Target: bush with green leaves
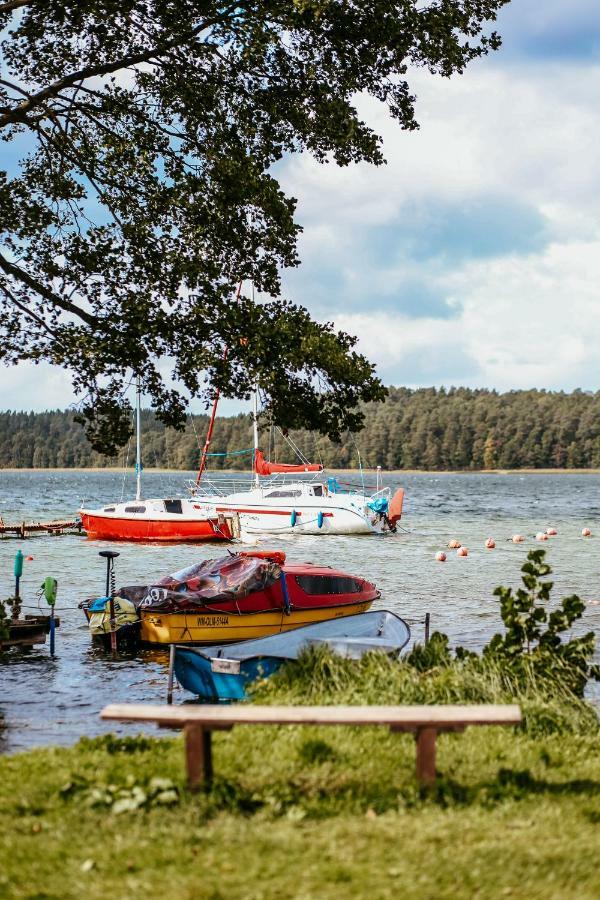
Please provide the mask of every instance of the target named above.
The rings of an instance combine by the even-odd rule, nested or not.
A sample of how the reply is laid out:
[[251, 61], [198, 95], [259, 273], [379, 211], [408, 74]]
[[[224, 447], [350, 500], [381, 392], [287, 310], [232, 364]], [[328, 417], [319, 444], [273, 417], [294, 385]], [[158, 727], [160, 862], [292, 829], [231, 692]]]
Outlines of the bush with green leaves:
[[556, 610], [548, 613], [547, 606], [554, 582], [543, 580], [553, 571], [545, 561], [545, 550], [531, 550], [522, 569], [523, 587], [515, 591], [511, 588], [497, 587], [494, 593], [501, 601], [501, 616], [505, 626], [505, 634], [496, 634], [484, 649], [484, 656], [501, 661], [508, 669], [519, 671], [525, 660], [540, 679], [557, 679], [566, 684], [577, 696], [582, 697], [588, 678], [600, 679], [600, 667], [590, 664], [595, 648], [595, 636], [593, 631], [564, 641], [563, 636], [583, 614], [586, 605], [576, 594], [563, 598]]

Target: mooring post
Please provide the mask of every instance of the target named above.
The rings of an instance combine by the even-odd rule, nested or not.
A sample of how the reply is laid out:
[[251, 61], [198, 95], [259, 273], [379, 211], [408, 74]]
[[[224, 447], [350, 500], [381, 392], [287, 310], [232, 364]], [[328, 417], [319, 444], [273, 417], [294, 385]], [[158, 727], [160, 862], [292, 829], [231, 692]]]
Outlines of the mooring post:
[[54, 608], [52, 605], [50, 613], [50, 654], [52, 658], [55, 656], [55, 627]]
[[169, 660], [168, 679], [167, 702], [171, 706], [173, 698], [173, 676], [174, 672], [175, 650], [175, 644], [171, 643], [169, 649]]
[[117, 551], [100, 551], [99, 555], [107, 560], [106, 578], [106, 592], [105, 596], [109, 599], [109, 614], [110, 636], [111, 652], [114, 658], [117, 654], [117, 643], [116, 622], [114, 600], [115, 587], [114, 584], [114, 559], [120, 555]]
[[430, 614], [428, 611], [425, 615], [425, 645], [427, 645], [429, 641], [430, 633]]
[[12, 616], [13, 620], [18, 620], [20, 613], [20, 582], [23, 572], [23, 565], [24, 557], [22, 552], [19, 548], [15, 556], [14, 564], [15, 590], [14, 601], [12, 605]]
[[57, 580], [52, 577], [47, 577], [44, 581], [42, 587], [46, 601], [50, 607], [50, 628], [49, 632], [50, 636], [50, 653], [51, 657], [55, 657], [55, 632], [56, 628], [55, 615], [55, 606], [57, 594]]

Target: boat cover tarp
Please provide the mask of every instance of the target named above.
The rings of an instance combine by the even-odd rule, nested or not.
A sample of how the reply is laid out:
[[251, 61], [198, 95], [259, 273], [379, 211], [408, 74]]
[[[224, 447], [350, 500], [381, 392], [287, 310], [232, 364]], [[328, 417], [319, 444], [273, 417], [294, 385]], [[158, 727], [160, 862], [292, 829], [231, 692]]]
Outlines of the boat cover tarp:
[[323, 466], [319, 464], [287, 464], [273, 463], [266, 460], [261, 450], [255, 450], [255, 472], [260, 476], [267, 476], [277, 473], [288, 473], [319, 472], [323, 470]]
[[231, 554], [219, 559], [204, 560], [178, 572], [166, 576], [154, 584], [142, 586], [130, 586], [119, 589], [119, 595], [128, 598], [139, 609], [146, 611], [174, 612], [191, 611], [218, 601], [242, 599], [257, 591], [261, 591], [274, 584], [280, 576], [281, 568], [274, 560], [239, 554]]

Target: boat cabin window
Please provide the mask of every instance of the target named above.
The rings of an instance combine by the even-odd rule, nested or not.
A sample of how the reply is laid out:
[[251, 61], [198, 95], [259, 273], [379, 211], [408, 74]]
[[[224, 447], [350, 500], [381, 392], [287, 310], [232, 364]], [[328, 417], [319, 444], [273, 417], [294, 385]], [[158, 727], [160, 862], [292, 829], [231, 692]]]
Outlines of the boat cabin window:
[[349, 594], [361, 592], [362, 586], [362, 582], [352, 577], [331, 575], [314, 575], [300, 575], [296, 576], [297, 583], [306, 594], [313, 595], [340, 594]]
[[182, 514], [182, 503], [181, 499], [165, 499], [164, 501], [165, 511], [168, 513], [173, 513]]
[[125, 512], [128, 513], [145, 513], [147, 507], [143, 506], [126, 506], [125, 508]]
[[115, 507], [114, 506], [112, 507], [107, 507], [102, 511], [109, 512], [113, 512], [115, 511]]
[[301, 490], [275, 490], [264, 496], [268, 497], [291, 498], [301, 496]]
[[313, 495], [316, 496], [322, 496], [323, 494], [323, 486], [321, 485], [314, 485], [313, 488]]

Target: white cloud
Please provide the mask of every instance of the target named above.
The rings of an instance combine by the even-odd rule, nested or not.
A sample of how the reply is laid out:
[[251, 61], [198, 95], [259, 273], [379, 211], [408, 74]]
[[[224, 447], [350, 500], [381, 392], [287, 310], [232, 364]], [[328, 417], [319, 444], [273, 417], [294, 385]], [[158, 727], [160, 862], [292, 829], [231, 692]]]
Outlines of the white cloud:
[[[335, 320], [338, 325], [361, 336], [360, 348], [379, 365], [382, 375], [392, 382], [394, 373], [401, 371], [403, 382], [409, 384], [438, 383], [496, 387], [500, 389], [543, 387], [554, 389], [597, 386], [600, 379], [600, 362], [597, 351], [600, 340], [600, 309], [596, 286], [600, 281], [600, 242], [551, 244], [542, 255], [483, 261], [470, 264], [447, 278], [448, 296], [460, 298], [462, 313], [453, 320], [415, 319], [390, 313], [338, 315]], [[421, 375], [433, 372], [439, 377], [428, 380]]]
[[[587, 227], [597, 227], [594, 220], [600, 208], [600, 171], [598, 165], [600, 110], [597, 100], [600, 84], [600, 66], [557, 65], [503, 69], [487, 60], [468, 70], [463, 76], [443, 80], [418, 71], [412, 79], [418, 97], [417, 116], [422, 128], [417, 132], [402, 132], [379, 103], [369, 100], [361, 102], [361, 114], [383, 137], [387, 165], [377, 169], [364, 165], [342, 168], [320, 165], [306, 155], [293, 158], [286, 167], [283, 180], [287, 190], [299, 199], [298, 217], [307, 227], [338, 231], [340, 226], [364, 229], [395, 222], [405, 211], [416, 212], [429, 202], [459, 202], [483, 195], [497, 195], [534, 204], [554, 220], [555, 226], [569, 234], [570, 222], [562, 223], [565, 209], [576, 218], [588, 214]], [[304, 251], [311, 250], [311, 233], [304, 238]]]
[[[460, 77], [446, 82], [421, 73], [417, 74], [419, 133], [402, 133], [371, 100], [362, 105], [364, 117], [383, 133], [388, 166], [375, 170], [363, 166], [338, 170], [304, 157], [291, 160], [285, 174], [285, 187], [299, 199], [299, 218], [305, 226], [301, 270], [286, 277], [289, 296], [310, 306], [311, 282], [317, 287], [325, 258], [328, 275], [338, 273], [338, 288], [326, 290], [327, 313], [341, 327], [359, 335], [364, 352], [379, 364], [383, 379], [397, 384], [461, 383], [501, 388], [536, 387], [556, 388], [595, 387], [600, 377], [596, 348], [600, 337], [600, 172], [598, 148], [600, 144], [600, 65], [546, 64], [503, 67], [485, 60]], [[484, 252], [458, 253], [455, 244], [463, 228], [467, 247], [478, 236], [467, 233], [469, 211], [474, 203], [490, 204], [490, 220], [480, 224], [491, 235]], [[494, 230], [498, 225], [494, 201], [514, 220], [503, 225], [505, 237], [514, 234], [513, 246], [494, 248]], [[542, 224], [538, 247], [519, 242], [528, 215]], [[417, 317], [420, 287], [439, 298], [439, 311]], [[408, 283], [416, 288], [413, 310], [399, 289]], [[391, 252], [377, 255], [378, 248], [390, 244]], [[439, 227], [442, 215], [450, 217], [444, 228]]]
[[55, 409], [64, 409], [75, 401], [70, 379], [67, 373], [58, 368], [44, 363], [38, 365], [28, 364], [20, 364], [16, 366], [4, 367], [0, 370], [0, 410], [22, 410], [41, 411]]

